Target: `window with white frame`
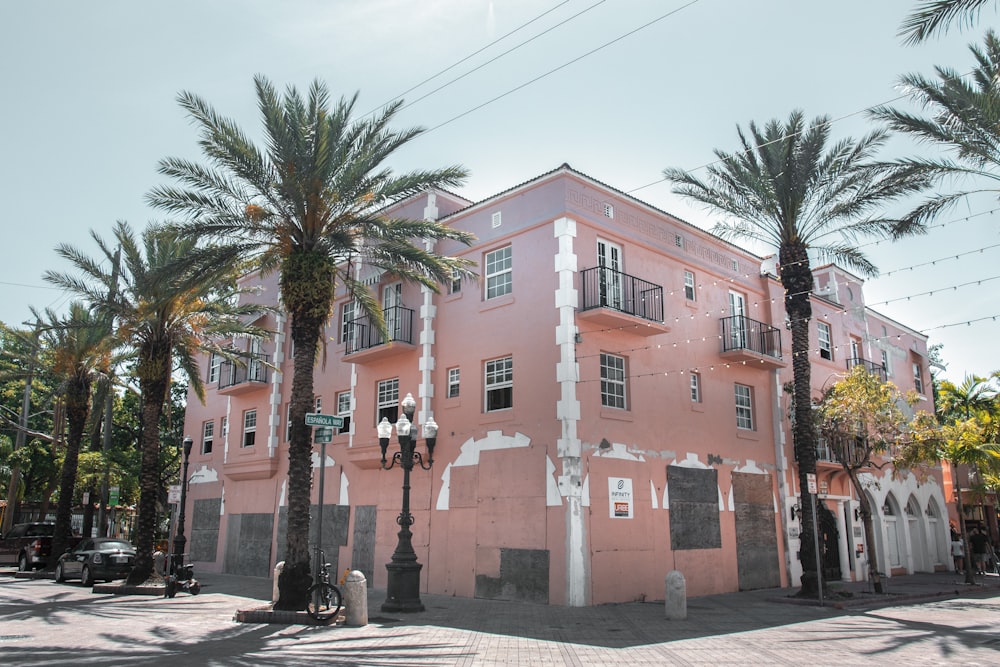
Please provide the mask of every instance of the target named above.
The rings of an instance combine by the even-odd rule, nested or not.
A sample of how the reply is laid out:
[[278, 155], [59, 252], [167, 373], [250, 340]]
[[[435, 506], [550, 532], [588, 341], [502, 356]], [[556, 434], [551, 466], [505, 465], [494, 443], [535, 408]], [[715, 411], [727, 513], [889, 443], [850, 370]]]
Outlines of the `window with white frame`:
[[459, 294], [462, 290], [462, 278], [458, 271], [453, 271], [450, 280], [448, 284], [448, 294]]
[[390, 423], [395, 423], [399, 417], [399, 381], [397, 377], [392, 379], [379, 381], [377, 388], [377, 406], [376, 423], [380, 423], [383, 418], [387, 418]]
[[351, 410], [352, 392], [349, 390], [337, 393], [337, 415], [343, 419], [343, 424], [337, 433], [348, 433], [350, 428]]
[[689, 271], [684, 271], [684, 291], [686, 300], [691, 301], [696, 301], [695, 278], [693, 272]]
[[624, 357], [606, 353], [600, 353], [601, 390], [601, 402], [603, 407], [626, 409], [627, 405], [626, 398], [626, 365]]
[[885, 350], [881, 350], [881, 357], [882, 365], [887, 377], [891, 377], [892, 375], [889, 363], [888, 352]]
[[486, 254], [485, 259], [486, 299], [490, 299], [502, 296], [512, 292], [512, 246], [506, 246]]
[[356, 316], [356, 302], [352, 299], [343, 304], [341, 312], [341, 343], [348, 343], [352, 342], [355, 329], [354, 321]]
[[512, 364], [512, 357], [499, 358], [485, 362], [485, 411], [489, 412], [508, 409], [512, 408], [512, 389], [513, 385]]
[[923, 385], [922, 368], [920, 363], [914, 363], [912, 365], [913, 368], [914, 384], [915, 389], [917, 392], [922, 394], [924, 390]]
[[611, 203], [605, 202], [603, 205], [603, 209], [605, 217], [612, 219], [614, 218], [614, 208]]
[[243, 432], [242, 447], [253, 447], [255, 442], [257, 419], [257, 413], [256, 409], [251, 409], [244, 412], [244, 419]]
[[291, 438], [292, 428], [292, 421], [291, 417], [292, 407], [290, 401], [287, 406], [286, 413], [286, 436], [285, 440], [290, 442]]
[[201, 453], [204, 454], [212, 454], [214, 435], [214, 420], [210, 420], [203, 423], [203, 431]]
[[460, 368], [454, 368], [448, 369], [448, 380], [447, 398], [455, 398], [460, 396]]
[[734, 385], [735, 389], [736, 424], [738, 429], [745, 430], [754, 430], [753, 409], [753, 393], [751, 387], [737, 383]]
[[701, 388], [701, 377], [699, 372], [691, 372], [689, 381], [690, 385], [690, 395], [692, 403], [699, 403], [702, 401]]
[[210, 353], [209, 362], [208, 376], [207, 380], [209, 384], [215, 383], [219, 381], [222, 357], [216, 353]]
[[221, 436], [225, 439], [228, 435], [228, 419], [227, 415], [220, 418], [220, 428]]
[[817, 322], [819, 347], [820, 355], [822, 359], [833, 360], [831, 330], [829, 325], [823, 322]]

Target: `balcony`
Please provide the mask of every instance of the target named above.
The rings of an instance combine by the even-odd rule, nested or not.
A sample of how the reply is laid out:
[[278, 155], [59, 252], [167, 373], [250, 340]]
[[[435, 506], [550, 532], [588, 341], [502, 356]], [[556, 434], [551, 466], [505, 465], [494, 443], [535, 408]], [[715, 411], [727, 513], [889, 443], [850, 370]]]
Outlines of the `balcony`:
[[725, 359], [746, 364], [752, 364], [768, 369], [782, 368], [787, 365], [782, 358], [780, 329], [744, 316], [728, 316], [720, 319], [722, 346], [721, 356]]
[[850, 358], [846, 360], [846, 366], [848, 371], [852, 371], [856, 366], [862, 366], [869, 373], [879, 378], [882, 383], [887, 382], [887, 376], [886, 369], [881, 365], [862, 358]]
[[239, 394], [255, 390], [267, 386], [268, 378], [268, 369], [269, 355], [259, 354], [252, 354], [249, 358], [238, 360], [223, 360], [220, 365], [218, 387], [219, 393], [228, 395]]
[[626, 332], [644, 336], [651, 336], [670, 332], [664, 321], [664, 302], [662, 286], [604, 267], [596, 267], [581, 271], [582, 291], [582, 303], [579, 317], [604, 327], [616, 328]]
[[413, 340], [413, 328], [414, 310], [400, 306], [395, 306], [382, 310], [388, 336], [382, 335], [367, 316], [361, 316], [346, 323], [346, 335], [345, 354], [351, 361], [358, 362], [392, 355], [416, 349]]

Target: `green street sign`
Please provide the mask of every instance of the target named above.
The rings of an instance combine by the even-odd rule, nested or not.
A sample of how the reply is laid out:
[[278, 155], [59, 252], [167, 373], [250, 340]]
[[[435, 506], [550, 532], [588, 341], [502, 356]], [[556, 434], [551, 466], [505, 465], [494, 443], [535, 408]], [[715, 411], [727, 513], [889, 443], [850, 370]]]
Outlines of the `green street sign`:
[[339, 416], [316, 413], [307, 413], [305, 416], [305, 424], [308, 426], [317, 426], [339, 428], [343, 427], [344, 418]]
[[119, 503], [119, 496], [120, 488], [117, 486], [111, 486], [109, 489], [109, 499], [108, 504], [111, 506], [117, 506]]
[[313, 437], [315, 443], [329, 443], [332, 441], [333, 433], [333, 428], [329, 427], [319, 427], [314, 430]]

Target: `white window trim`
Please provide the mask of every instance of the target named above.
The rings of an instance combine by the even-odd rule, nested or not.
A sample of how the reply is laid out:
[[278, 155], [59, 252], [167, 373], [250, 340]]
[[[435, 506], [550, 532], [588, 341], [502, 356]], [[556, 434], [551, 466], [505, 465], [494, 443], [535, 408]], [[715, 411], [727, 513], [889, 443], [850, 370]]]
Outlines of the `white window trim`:
[[460, 396], [460, 368], [449, 368], [447, 381], [448, 387], [446, 397], [449, 398], [456, 398]]
[[214, 445], [214, 420], [208, 420], [203, 422], [202, 439], [201, 454], [207, 454], [212, 452], [207, 451], [206, 445]]
[[[484, 363], [484, 412], [496, 412], [513, 408], [513, 372], [512, 355], [489, 360]], [[511, 393], [510, 406], [490, 409], [490, 393], [510, 388]], [[503, 375], [502, 379], [490, 381], [491, 376]], [[491, 374], [491, 364], [494, 368]]]
[[[817, 321], [817, 335], [820, 353], [821, 358], [833, 361], [832, 334], [832, 330], [829, 324]], [[824, 338], [824, 331], [825, 333], [825, 341]]]
[[[255, 446], [257, 419], [257, 409], [250, 409], [243, 412], [243, 437], [241, 441], [241, 447], [245, 448]], [[250, 445], [247, 444], [247, 434], [254, 433], [254, 444]], [[251, 414], [253, 419], [253, 423], [249, 425]]]
[[[485, 253], [484, 259], [484, 274], [485, 298], [488, 300], [505, 296], [512, 293], [512, 245], [507, 245]], [[507, 254], [502, 261], [491, 260], [491, 257], [499, 257], [503, 252]], [[498, 264], [504, 268], [497, 269]], [[491, 269], [491, 262], [494, 266]]]
[[696, 301], [696, 289], [695, 276], [693, 272], [686, 270], [684, 272], [684, 291], [686, 300], [691, 301]]
[[754, 431], [755, 427], [753, 411], [753, 388], [747, 385], [736, 383], [734, 386], [734, 396], [736, 411], [736, 422], [738, 430]]
[[702, 403], [701, 376], [699, 372], [691, 372], [689, 376], [689, 380], [690, 396], [692, 403]]
[[601, 395], [601, 406], [607, 408], [628, 410], [627, 373], [627, 360], [624, 356], [601, 352], [600, 357]]

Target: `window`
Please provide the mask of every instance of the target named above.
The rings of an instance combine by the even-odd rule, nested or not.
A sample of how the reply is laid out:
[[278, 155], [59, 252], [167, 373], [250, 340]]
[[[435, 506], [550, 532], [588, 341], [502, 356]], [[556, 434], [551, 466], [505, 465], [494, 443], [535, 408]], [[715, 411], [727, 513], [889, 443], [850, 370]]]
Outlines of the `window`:
[[343, 424], [337, 433], [348, 433], [350, 429], [351, 409], [352, 391], [345, 391], [337, 393], [337, 415], [343, 418]]
[[754, 430], [753, 413], [752, 388], [748, 386], [739, 384], [735, 384], [736, 423], [738, 429], [747, 430]]
[[701, 390], [700, 373], [696, 372], [690, 372], [690, 391], [691, 401], [694, 403], [701, 403]]
[[322, 413], [322, 398], [318, 396], [314, 398], [314, 413]]
[[822, 359], [832, 360], [831, 329], [829, 325], [822, 322], [817, 322], [820, 355]]
[[223, 416], [220, 420], [220, 428], [221, 434], [224, 439], [228, 437], [228, 416]]
[[214, 352], [210, 354], [209, 363], [208, 376], [207, 380], [209, 384], [219, 382], [220, 371], [222, 360], [221, 356]]
[[860, 341], [854, 338], [853, 337], [850, 341], [851, 357], [854, 359], [861, 359], [862, 357], [860, 349]]
[[203, 454], [211, 454], [213, 449], [214, 429], [214, 421], [207, 421], [203, 423], [203, 436], [201, 452]]
[[600, 357], [601, 377], [601, 396], [602, 406], [621, 409], [626, 409], [626, 385], [625, 358], [616, 355], [601, 353]]
[[456, 271], [454, 271], [448, 284], [448, 294], [456, 294], [461, 293], [462, 289], [462, 279], [460, 274]]
[[354, 322], [356, 315], [356, 305], [355, 301], [351, 300], [344, 303], [342, 307], [341, 324], [341, 343], [349, 343], [353, 341], [355, 327]]
[[497, 228], [501, 226], [502, 222], [502, 216], [500, 211], [493, 213], [491, 217], [491, 224], [492, 228]]
[[395, 423], [399, 416], [398, 410], [399, 404], [399, 383], [398, 378], [393, 378], [395, 379], [379, 381], [377, 389], [377, 408], [376, 423], [380, 423], [383, 418], [387, 418], [389, 422]]
[[913, 363], [914, 386], [917, 392], [923, 394], [923, 388], [922, 369], [920, 363]]
[[612, 219], [614, 218], [614, 208], [612, 204], [605, 202], [603, 205], [603, 209], [605, 217]]
[[511, 245], [486, 254], [485, 262], [486, 268], [486, 298], [490, 299], [512, 293], [512, 250]]
[[674, 242], [676, 247], [683, 248], [684, 246], [684, 241], [682, 236], [678, 234], [674, 234]]
[[881, 355], [882, 365], [887, 377], [891, 377], [892, 375], [889, 364], [888, 355], [887, 350], [882, 350]]
[[286, 441], [290, 442], [292, 435], [291, 403], [287, 404], [286, 417]]
[[447, 398], [457, 398], [460, 394], [460, 368], [452, 368], [448, 370], [448, 383]]
[[487, 361], [485, 365], [485, 408], [486, 412], [508, 409], [512, 408], [512, 357], [503, 358]]
[[689, 301], [695, 301], [695, 277], [693, 273], [689, 271], [684, 271], [684, 286], [685, 298]]
[[244, 412], [244, 423], [242, 447], [253, 447], [255, 443], [255, 436], [257, 420], [256, 409], [252, 409]]

